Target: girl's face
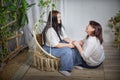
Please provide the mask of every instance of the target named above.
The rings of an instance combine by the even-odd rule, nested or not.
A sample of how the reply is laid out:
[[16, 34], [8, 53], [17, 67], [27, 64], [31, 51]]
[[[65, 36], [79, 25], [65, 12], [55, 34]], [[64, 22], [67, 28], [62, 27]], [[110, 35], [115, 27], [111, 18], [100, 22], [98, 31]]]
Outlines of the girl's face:
[[89, 24], [86, 28], [86, 31], [88, 35], [91, 35], [94, 30], [95, 32], [95, 29], [90, 25]]
[[57, 18], [59, 25], [61, 22], [61, 18], [60, 14], [57, 14]]

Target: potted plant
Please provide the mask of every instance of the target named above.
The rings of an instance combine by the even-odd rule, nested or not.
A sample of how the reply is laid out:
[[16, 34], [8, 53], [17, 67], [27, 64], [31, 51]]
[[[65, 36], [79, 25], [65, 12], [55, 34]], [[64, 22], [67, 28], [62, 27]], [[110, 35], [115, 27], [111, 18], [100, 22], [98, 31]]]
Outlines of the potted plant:
[[120, 47], [120, 10], [115, 16], [111, 17], [109, 21], [109, 25], [108, 25], [111, 29], [114, 34], [115, 37], [114, 40], [115, 47], [116, 45], [119, 49]]
[[29, 7], [30, 7], [35, 4], [28, 4], [26, 0], [1, 0], [0, 3], [0, 64], [2, 60], [2, 59], [6, 57], [8, 54], [8, 49], [6, 45], [7, 39], [7, 38], [12, 36], [16, 34], [15, 33], [23, 27], [24, 27], [24, 25], [28, 23], [27, 11]]

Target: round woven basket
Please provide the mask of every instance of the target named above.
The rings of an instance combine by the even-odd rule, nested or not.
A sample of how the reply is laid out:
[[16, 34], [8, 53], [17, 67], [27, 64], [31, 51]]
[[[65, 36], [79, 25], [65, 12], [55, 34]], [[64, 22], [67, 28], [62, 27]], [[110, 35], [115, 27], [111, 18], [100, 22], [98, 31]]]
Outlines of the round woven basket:
[[[50, 55], [47, 55], [43, 52], [46, 52], [42, 50], [44, 49], [39, 48], [41, 47], [42, 43], [42, 34], [37, 34], [36, 36], [36, 40], [37, 40], [40, 46], [40, 47], [38, 46], [36, 46], [36, 49], [34, 51], [34, 63], [35, 67], [36, 67], [42, 71], [52, 71], [59, 70], [59, 66], [60, 62], [59, 58], [48, 56]], [[46, 53], [48, 54], [50, 53]]]

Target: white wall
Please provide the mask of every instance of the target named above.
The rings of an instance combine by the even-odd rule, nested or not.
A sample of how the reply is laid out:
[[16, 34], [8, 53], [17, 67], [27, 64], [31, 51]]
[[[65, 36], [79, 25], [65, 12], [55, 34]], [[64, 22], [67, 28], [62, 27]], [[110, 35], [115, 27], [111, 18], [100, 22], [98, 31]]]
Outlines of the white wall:
[[98, 22], [102, 25], [103, 29], [104, 42], [107, 42], [108, 43], [113, 41], [113, 32], [112, 34], [110, 30], [107, 26], [108, 21], [110, 18], [111, 17], [115, 15], [120, 9], [120, 0], [61, 0], [61, 11], [62, 11], [61, 13], [63, 21], [63, 25], [65, 26], [67, 33], [70, 38], [79, 40], [80, 39], [84, 38], [86, 34], [85, 31], [85, 29], [88, 24], [90, 20], [94, 20]]
[[[67, 33], [70, 38], [75, 39], [77, 40], [82, 39], [86, 36], [85, 29], [88, 24], [90, 20], [95, 20], [99, 22], [100, 22], [103, 27], [103, 29], [104, 41], [110, 43], [108, 42], [112, 42], [113, 40], [114, 35], [113, 34], [107, 26], [108, 20], [117, 13], [120, 9], [120, 0], [52, 0], [54, 1], [56, 5], [56, 9], [60, 11], [61, 12], [62, 22], [63, 20], [63, 25], [65, 26]], [[33, 46], [30, 46], [30, 43], [34, 43], [30, 41], [32, 41], [32, 37], [31, 32], [32, 34], [32, 28], [35, 23], [39, 18], [39, 17], [41, 10], [37, 5], [39, 2], [39, 0], [27, 0], [29, 4], [30, 3], [37, 3], [33, 7], [28, 10], [28, 12], [29, 24], [25, 26], [24, 32], [26, 37], [26, 41], [30, 49], [31, 47], [31, 50]], [[49, 14], [46, 14], [45, 19], [47, 19], [48, 15]]]

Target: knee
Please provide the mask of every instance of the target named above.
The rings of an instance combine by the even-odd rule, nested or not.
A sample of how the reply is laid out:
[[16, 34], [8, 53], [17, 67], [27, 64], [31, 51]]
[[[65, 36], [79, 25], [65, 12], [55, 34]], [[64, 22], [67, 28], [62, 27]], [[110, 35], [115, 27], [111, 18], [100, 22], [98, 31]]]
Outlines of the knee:
[[64, 51], [65, 55], [70, 56], [68, 57], [72, 56], [72, 50], [69, 48], [64, 48]]

